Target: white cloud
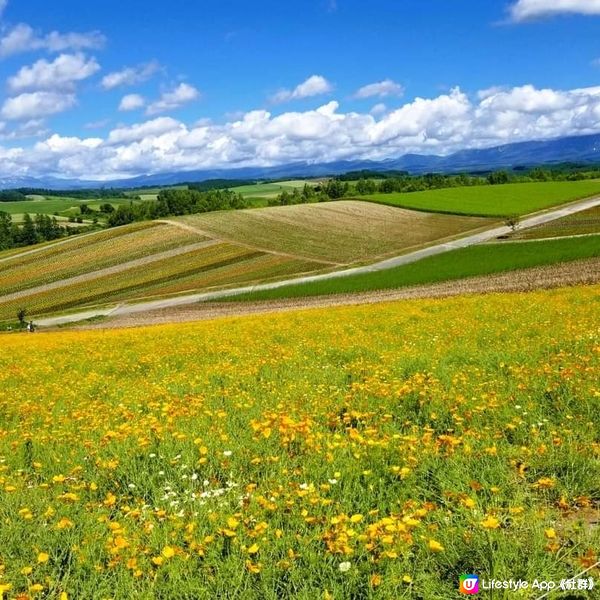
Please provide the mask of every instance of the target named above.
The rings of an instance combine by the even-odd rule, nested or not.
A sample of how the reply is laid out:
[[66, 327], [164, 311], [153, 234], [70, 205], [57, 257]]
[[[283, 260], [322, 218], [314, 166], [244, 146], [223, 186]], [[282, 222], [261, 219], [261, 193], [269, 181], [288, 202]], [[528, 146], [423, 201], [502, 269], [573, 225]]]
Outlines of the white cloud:
[[121, 144], [141, 141], [145, 139], [158, 137], [174, 131], [180, 131], [185, 128], [183, 124], [170, 117], [159, 117], [152, 120], [130, 126], [117, 128], [110, 132], [107, 142], [111, 144]]
[[[470, 147], [483, 148], [511, 142], [596, 133], [600, 133], [600, 87], [566, 90], [540, 89], [528, 85], [514, 88], [491, 88], [478, 95], [469, 96], [457, 88], [433, 98], [417, 98], [383, 114], [343, 112], [335, 100], [313, 110], [291, 111], [275, 114], [265, 110], [252, 110], [223, 124], [203, 120], [190, 126], [171, 117], [163, 116], [130, 126], [116, 127], [104, 138], [76, 138], [54, 135], [30, 148], [0, 148], [0, 175], [21, 173], [104, 179], [145, 173], [230, 167], [279, 165], [297, 161], [326, 162], [343, 159], [362, 159], [379, 160], [409, 153], [444, 154]], [[15, 118], [5, 105], [1, 112], [4, 119]]]
[[149, 105], [146, 111], [148, 115], [152, 115], [176, 109], [187, 103], [197, 100], [200, 96], [200, 92], [193, 86], [186, 83], [181, 83], [172, 91], [163, 93], [159, 99]]
[[372, 107], [370, 111], [370, 114], [375, 115], [379, 115], [383, 114], [388, 111], [387, 110], [387, 106], [383, 103], [378, 103]]
[[61, 54], [52, 62], [42, 59], [30, 66], [23, 66], [17, 74], [8, 79], [8, 87], [11, 92], [16, 93], [26, 90], [72, 90], [76, 82], [86, 79], [96, 73], [101, 68], [94, 58], [86, 58], [82, 53], [76, 54]]
[[510, 7], [510, 13], [513, 20], [518, 22], [541, 17], [563, 14], [600, 15], [600, 0], [519, 0]]
[[362, 87], [354, 94], [354, 97], [360, 99], [375, 97], [400, 96], [405, 92], [403, 86], [389, 79], [382, 80], [384, 81], [369, 84]]
[[129, 86], [141, 83], [151, 78], [160, 68], [159, 62], [154, 61], [133, 67], [125, 68], [121, 70], [107, 74], [102, 80], [102, 85], [104, 89], [109, 90], [123, 86]]
[[281, 103], [290, 101], [329, 93], [333, 90], [333, 85], [326, 79], [319, 75], [313, 75], [291, 90], [284, 89], [279, 91], [270, 98], [273, 103]]
[[146, 103], [145, 99], [141, 95], [137, 94], [129, 94], [124, 96], [121, 100], [119, 107], [119, 111], [128, 111], [137, 110], [144, 107]]
[[62, 33], [55, 31], [42, 36], [27, 24], [21, 23], [4, 33], [0, 39], [0, 59], [12, 55], [42, 49], [51, 52], [61, 52], [67, 50], [101, 49], [105, 42], [105, 37], [99, 32], [78, 33], [74, 32]]
[[62, 112], [73, 107], [76, 103], [76, 99], [75, 94], [70, 93], [66, 94], [46, 91], [39, 91], [31, 93], [25, 93], [15, 97], [7, 99], [4, 103], [0, 112], [3, 118], [10, 120], [19, 120], [36, 119]]
[[50, 134], [44, 119], [33, 119], [20, 124], [10, 131], [4, 131], [4, 123], [2, 123], [0, 139], [7, 140], [17, 140], [27, 138], [41, 137]]

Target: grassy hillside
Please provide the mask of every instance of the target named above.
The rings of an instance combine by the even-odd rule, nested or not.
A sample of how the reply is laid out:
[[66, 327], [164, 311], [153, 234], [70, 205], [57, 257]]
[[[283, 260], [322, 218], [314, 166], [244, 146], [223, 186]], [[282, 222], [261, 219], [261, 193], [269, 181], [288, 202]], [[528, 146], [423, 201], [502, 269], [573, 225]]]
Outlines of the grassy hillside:
[[487, 219], [431, 214], [388, 207], [366, 202], [350, 201], [339, 201], [317, 204], [308, 204], [231, 212], [218, 212], [182, 217], [181, 221], [194, 226], [210, 235], [234, 241], [241, 241], [271, 251], [289, 253], [314, 259], [342, 263], [370, 260], [378, 256], [392, 255], [407, 249], [484, 226], [490, 226], [494, 223]]
[[0, 492], [3, 519], [0, 534], [2, 584], [12, 597], [26, 596], [35, 582], [49, 599], [64, 593], [70, 598], [228, 598], [232, 592], [248, 600], [287, 598], [387, 598], [458, 599], [458, 576], [473, 572], [485, 579], [561, 580], [596, 562], [600, 531], [595, 525], [600, 477], [596, 419], [600, 362], [597, 309], [600, 287], [534, 293], [469, 297], [323, 310], [131, 330], [0, 336]]
[[451, 188], [410, 193], [375, 194], [363, 197], [376, 202], [412, 209], [455, 214], [501, 217], [509, 215], [522, 215], [534, 212], [566, 202], [600, 194], [600, 181], [596, 180], [586, 181], [526, 183]]
[[600, 257], [600, 235], [590, 237], [516, 243], [501, 243], [473, 246], [426, 258], [414, 263], [382, 271], [355, 275], [328, 280], [291, 285], [271, 290], [253, 292], [228, 298], [228, 301], [247, 301], [314, 296], [339, 293], [349, 293], [383, 289], [390, 289], [457, 279], [473, 276], [505, 272], [522, 268], [546, 265], [592, 257]]

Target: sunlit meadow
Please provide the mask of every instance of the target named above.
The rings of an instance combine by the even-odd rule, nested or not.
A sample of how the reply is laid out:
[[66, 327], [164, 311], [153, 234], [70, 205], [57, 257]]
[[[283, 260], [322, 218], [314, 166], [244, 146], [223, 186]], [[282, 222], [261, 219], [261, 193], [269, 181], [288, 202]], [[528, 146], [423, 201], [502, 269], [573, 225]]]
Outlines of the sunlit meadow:
[[99, 598], [403, 598], [434, 600], [458, 598], [458, 576], [464, 572], [499, 578], [569, 577], [596, 562], [600, 539], [597, 520], [600, 491], [598, 412], [600, 405], [600, 286], [531, 293], [480, 296], [311, 311], [127, 330], [1, 335], [0, 340], [0, 598], [88, 599]]

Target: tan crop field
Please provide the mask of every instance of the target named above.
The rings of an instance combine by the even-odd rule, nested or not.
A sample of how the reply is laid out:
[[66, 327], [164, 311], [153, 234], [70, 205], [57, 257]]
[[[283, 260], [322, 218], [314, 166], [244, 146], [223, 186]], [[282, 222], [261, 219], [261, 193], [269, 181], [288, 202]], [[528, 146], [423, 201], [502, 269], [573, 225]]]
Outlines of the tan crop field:
[[230, 212], [218, 212], [182, 217], [178, 220], [196, 227], [202, 232], [222, 239], [250, 244], [267, 251], [288, 253], [314, 260], [324, 260], [344, 264], [370, 260], [377, 257], [395, 254], [407, 249], [492, 224], [491, 219], [425, 213], [359, 201], [338, 201], [318, 204], [307, 204]]

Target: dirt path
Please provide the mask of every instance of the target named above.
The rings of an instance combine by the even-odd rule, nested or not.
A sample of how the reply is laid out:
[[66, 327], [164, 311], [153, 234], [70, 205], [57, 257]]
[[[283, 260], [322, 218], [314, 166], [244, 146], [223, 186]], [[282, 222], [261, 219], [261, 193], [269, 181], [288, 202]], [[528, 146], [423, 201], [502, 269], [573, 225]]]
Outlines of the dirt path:
[[253, 250], [285, 257], [297, 260], [302, 260], [330, 266], [342, 267], [347, 265], [347, 263], [340, 263], [289, 253], [268, 249], [245, 243], [235, 239], [226, 238], [221, 235], [217, 236], [213, 233], [183, 222], [174, 221], [174, 220], [163, 219], [158, 222], [167, 224], [195, 233], [211, 238], [218, 238], [221, 242], [226, 242], [247, 248]]
[[397, 300], [427, 298], [439, 298], [471, 293], [519, 292], [568, 286], [600, 283], [600, 257], [548, 266], [524, 269], [507, 273], [480, 277], [473, 277], [460, 280], [420, 286], [352, 294], [343, 294], [285, 300], [254, 302], [206, 302], [133, 314], [117, 315], [98, 323], [76, 326], [75, 329], [97, 329], [131, 327], [212, 319], [220, 317], [283, 312], [301, 309], [370, 304]]
[[119, 273], [127, 270], [144, 266], [161, 260], [170, 258], [190, 252], [222, 243], [220, 240], [208, 240], [162, 252], [123, 263], [113, 266], [60, 280], [9, 294], [0, 297], [0, 303], [8, 302], [35, 294], [89, 281], [94, 279]]

